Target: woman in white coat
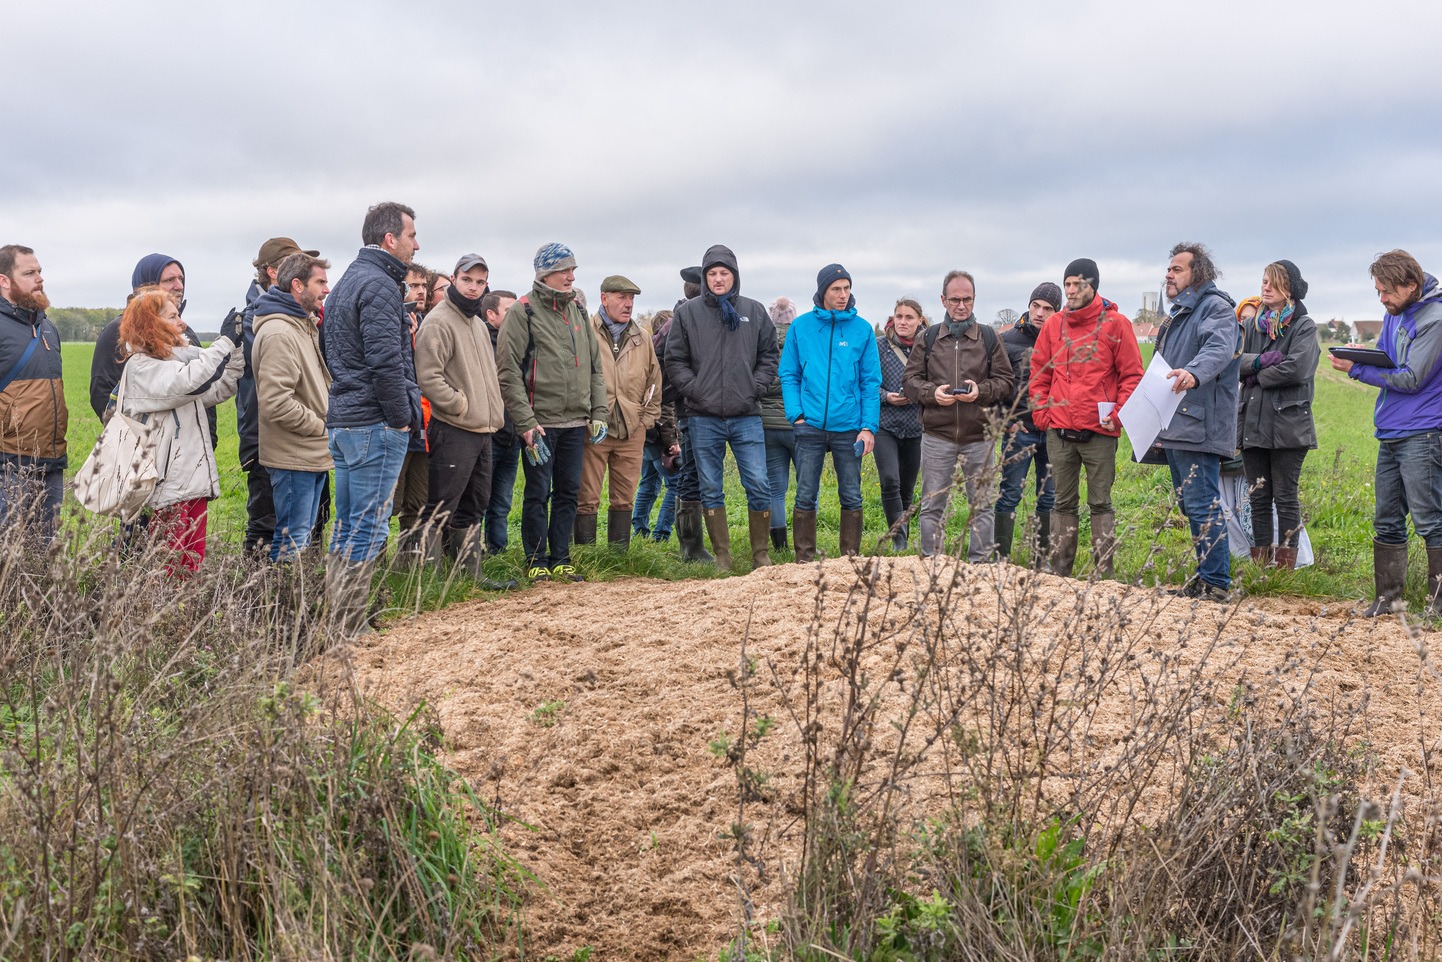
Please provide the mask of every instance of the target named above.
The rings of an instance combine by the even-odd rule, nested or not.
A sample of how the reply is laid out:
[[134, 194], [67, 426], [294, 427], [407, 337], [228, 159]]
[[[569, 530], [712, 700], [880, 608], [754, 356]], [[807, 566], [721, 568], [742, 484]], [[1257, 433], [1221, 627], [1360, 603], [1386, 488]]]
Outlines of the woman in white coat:
[[159, 480], [148, 504], [154, 513], [150, 528], [155, 538], [177, 554], [167, 567], [168, 574], [197, 570], [205, 554], [207, 502], [219, 496], [218, 473], [205, 409], [234, 396], [243, 367], [238, 314], [227, 318], [222, 335], [207, 348], [191, 346], [184, 337], [185, 326], [172, 299], [157, 288], [139, 292], [129, 303], [120, 321], [119, 338], [128, 356], [117, 391], [125, 414], [158, 425], [156, 461]]

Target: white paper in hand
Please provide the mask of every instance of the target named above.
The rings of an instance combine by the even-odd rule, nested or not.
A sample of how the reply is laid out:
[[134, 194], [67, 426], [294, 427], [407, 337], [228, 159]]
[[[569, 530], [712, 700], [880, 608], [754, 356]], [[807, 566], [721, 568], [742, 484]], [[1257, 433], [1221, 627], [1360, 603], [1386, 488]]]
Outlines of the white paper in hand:
[[1151, 448], [1160, 432], [1169, 425], [1185, 393], [1179, 394], [1172, 391], [1173, 381], [1166, 378], [1172, 367], [1160, 353], [1155, 353], [1136, 389], [1117, 412], [1135, 453], [1142, 454]]

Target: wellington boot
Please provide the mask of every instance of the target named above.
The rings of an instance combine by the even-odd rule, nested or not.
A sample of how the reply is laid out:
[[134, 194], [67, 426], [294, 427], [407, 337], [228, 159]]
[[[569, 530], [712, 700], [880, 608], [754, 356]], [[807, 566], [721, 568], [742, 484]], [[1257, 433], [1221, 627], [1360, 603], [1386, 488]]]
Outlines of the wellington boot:
[[330, 554], [327, 559], [326, 586], [329, 631], [333, 640], [344, 642], [372, 632], [368, 617], [372, 573], [375, 566], [373, 562], [349, 563], [340, 554]]
[[758, 511], [750, 510], [748, 514], [748, 528], [753, 570], [762, 567], [769, 566], [771, 562], [768, 551], [768, 545], [770, 534], [770, 510]]
[[854, 556], [859, 554], [863, 527], [863, 512], [860, 508], [855, 510], [842, 510], [840, 517], [840, 532], [839, 551], [842, 556]]
[[1050, 572], [1071, 578], [1078, 547], [1079, 529], [1079, 515], [1054, 512], [1052, 518], [1051, 541], [1049, 555]]
[[632, 531], [631, 526], [632, 509], [608, 509], [608, 523], [607, 534], [609, 547], [623, 553], [629, 550]]
[[909, 542], [909, 521], [902, 521], [895, 531], [892, 537], [892, 547], [894, 552], [903, 553], [908, 550]]
[[1427, 618], [1437, 618], [1442, 617], [1442, 595], [1442, 548], [1434, 548], [1428, 547], [1427, 552], [1428, 569], [1427, 592], [1427, 603], [1422, 615]]
[[1287, 570], [1292, 570], [1296, 568], [1298, 549], [1294, 547], [1278, 546], [1274, 549], [1272, 566], [1278, 569]]
[[1266, 546], [1252, 546], [1250, 549], [1250, 561], [1259, 567], [1267, 567], [1271, 564], [1272, 558], [1272, 550]]
[[1009, 558], [1012, 551], [1015, 529], [1016, 517], [1014, 513], [997, 511], [995, 519], [995, 534], [998, 557]]
[[784, 527], [776, 527], [772, 526], [769, 533], [772, 549], [778, 551], [784, 551], [787, 547], [787, 529]]
[[1371, 618], [1390, 613], [1398, 609], [1404, 590], [1407, 561], [1407, 544], [1387, 544], [1374, 540], [1374, 580], [1376, 591], [1376, 599], [1364, 612], [1364, 616]]
[[494, 591], [512, 590], [518, 586], [515, 580], [499, 581], [488, 578], [484, 573], [485, 543], [483, 526], [478, 525], [463, 529], [446, 528], [443, 537], [446, 556], [483, 590]]
[[1114, 557], [1116, 548], [1115, 521], [1115, 513], [1094, 514], [1090, 516], [1091, 542], [1094, 576], [1099, 579], [1111, 579], [1114, 575]]
[[677, 509], [674, 528], [680, 549], [681, 560], [688, 562], [714, 563], [715, 559], [705, 547], [702, 522], [702, 504], [697, 501], [679, 501]]
[[792, 514], [793, 542], [795, 549], [795, 562], [800, 563], [810, 563], [816, 559], [816, 529], [817, 517], [816, 512], [794, 509]]
[[594, 513], [588, 514], [577, 513], [573, 529], [573, 543], [579, 545], [592, 545], [596, 543], [597, 533], [598, 515]]
[[1040, 567], [1040, 560], [1046, 558], [1049, 552], [1050, 547], [1051, 511], [1036, 513], [1036, 543], [1032, 554], [1034, 561], [1034, 566]]
[[725, 508], [704, 509], [704, 523], [714, 551], [716, 567], [720, 570], [729, 572], [732, 567], [729, 530]]

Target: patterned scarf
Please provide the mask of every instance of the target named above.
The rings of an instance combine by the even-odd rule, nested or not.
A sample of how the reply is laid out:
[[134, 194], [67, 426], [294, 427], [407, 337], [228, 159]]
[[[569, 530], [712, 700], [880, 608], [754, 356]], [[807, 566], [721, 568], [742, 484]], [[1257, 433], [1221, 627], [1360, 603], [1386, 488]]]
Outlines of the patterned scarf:
[[1257, 316], [1256, 321], [1259, 330], [1273, 340], [1277, 339], [1292, 320], [1294, 312], [1294, 304], [1289, 302], [1280, 312], [1272, 309], [1267, 309]]

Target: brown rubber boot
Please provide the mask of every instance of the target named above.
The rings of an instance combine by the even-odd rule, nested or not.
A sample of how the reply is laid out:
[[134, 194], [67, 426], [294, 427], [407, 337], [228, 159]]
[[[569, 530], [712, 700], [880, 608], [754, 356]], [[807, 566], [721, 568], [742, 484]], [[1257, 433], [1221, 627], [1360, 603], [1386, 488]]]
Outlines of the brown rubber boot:
[[1079, 515], [1053, 512], [1051, 524], [1050, 572], [1071, 578], [1077, 552], [1079, 532]]
[[1270, 566], [1272, 550], [1265, 546], [1252, 546], [1250, 549], [1250, 560], [1259, 567], [1265, 567]]
[[1376, 599], [1364, 612], [1364, 617], [1370, 618], [1393, 612], [1402, 598], [1407, 564], [1407, 544], [1384, 544], [1374, 539], [1374, 581], [1376, 589]]
[[842, 510], [840, 518], [840, 539], [839, 548], [841, 556], [854, 556], [859, 554], [863, 527], [863, 513], [861, 509], [854, 510]]
[[1115, 513], [1092, 514], [1090, 519], [1092, 556], [1095, 577], [1109, 579], [1114, 576], [1114, 556], [1116, 548], [1115, 525]]
[[770, 535], [770, 510], [759, 511], [751, 510], [748, 514], [748, 528], [753, 570], [762, 567], [769, 566], [771, 562], [768, 551]]
[[578, 513], [575, 518], [573, 530], [573, 543], [579, 545], [592, 545], [596, 544], [598, 515], [594, 513], [590, 514], [582, 514]]
[[816, 529], [817, 515], [815, 511], [805, 511], [793, 508], [792, 523], [796, 563], [810, 563], [816, 559]]
[[[1274, 548], [1273, 566], [1279, 569], [1292, 570], [1296, 568], [1298, 549], [1294, 547], [1278, 546]], [[1253, 561], [1257, 560], [1255, 554], [1258, 549], [1253, 548]]]
[[1432, 548], [1427, 549], [1428, 572], [1427, 591], [1427, 603], [1423, 611], [1423, 617], [1430, 618], [1438, 618], [1442, 616], [1442, 583], [1442, 548]]
[[716, 566], [720, 570], [729, 572], [732, 567], [729, 530], [726, 516], [726, 512], [724, 508], [704, 509], [704, 518], [706, 530], [709, 535], [714, 553]]

